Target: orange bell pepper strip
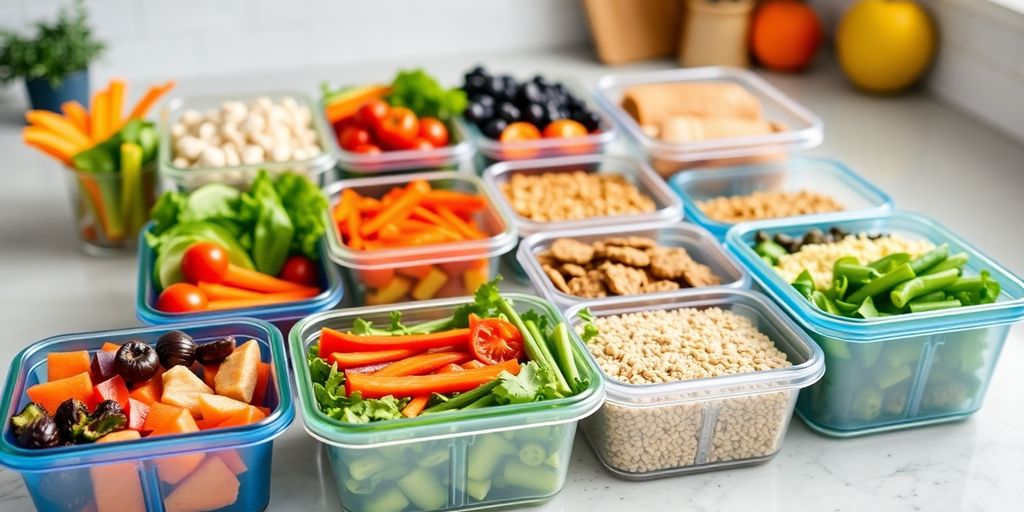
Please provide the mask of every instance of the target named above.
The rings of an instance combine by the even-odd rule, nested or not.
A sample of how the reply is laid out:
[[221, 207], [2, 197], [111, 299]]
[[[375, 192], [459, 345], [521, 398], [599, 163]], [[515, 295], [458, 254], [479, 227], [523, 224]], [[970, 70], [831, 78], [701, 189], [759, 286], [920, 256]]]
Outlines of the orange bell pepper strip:
[[382, 377], [386, 376], [395, 377], [425, 374], [448, 364], [457, 364], [471, 359], [470, 355], [464, 352], [437, 352], [417, 355], [400, 360], [389, 366], [374, 373], [373, 375]]
[[401, 412], [403, 416], [411, 418], [419, 415], [425, 409], [426, 405], [429, 401], [430, 397], [429, 395], [420, 395], [411, 399], [407, 405], [403, 408]]
[[425, 350], [432, 348], [449, 346], [462, 347], [469, 343], [470, 335], [470, 328], [456, 329], [428, 334], [394, 335], [370, 335], [362, 336], [327, 328], [322, 328], [319, 346], [320, 356], [325, 358], [329, 354], [336, 352], [356, 352], [380, 350], [408, 349]]
[[379, 398], [391, 395], [397, 397], [412, 397], [437, 393], [444, 394], [469, 391], [496, 378], [504, 371], [516, 376], [520, 370], [520, 365], [515, 359], [477, 369], [451, 373], [415, 376], [392, 377], [346, 372], [346, 393], [350, 395], [355, 392], [359, 392], [363, 398]]
[[343, 369], [356, 368], [381, 363], [391, 362], [405, 359], [419, 354], [422, 351], [415, 349], [394, 349], [390, 350], [369, 351], [361, 352], [335, 352], [330, 354], [328, 361], [337, 363], [339, 368]]

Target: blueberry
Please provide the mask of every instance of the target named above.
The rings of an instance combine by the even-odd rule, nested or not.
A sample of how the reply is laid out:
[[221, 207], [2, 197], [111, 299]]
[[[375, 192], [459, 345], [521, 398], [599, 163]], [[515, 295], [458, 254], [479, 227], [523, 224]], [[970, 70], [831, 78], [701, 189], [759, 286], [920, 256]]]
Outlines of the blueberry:
[[529, 122], [539, 127], [542, 127], [546, 125], [548, 121], [545, 114], [545, 109], [543, 105], [539, 103], [530, 103], [527, 107], [522, 110], [522, 120]]
[[546, 87], [550, 84], [544, 76], [538, 74], [532, 78], [531, 82], [536, 84], [542, 88]]
[[483, 92], [488, 82], [488, 78], [481, 75], [467, 75], [464, 84], [463, 89], [469, 96]]
[[487, 94], [497, 98], [503, 97], [505, 88], [505, 82], [502, 76], [493, 76], [484, 78], [486, 83], [481, 90], [484, 94]]
[[519, 104], [540, 103], [544, 101], [544, 94], [541, 88], [536, 83], [530, 82], [526, 82], [521, 86], [516, 99], [522, 103]]
[[545, 107], [545, 112], [547, 119], [549, 122], [565, 118], [562, 108], [558, 102], [553, 101], [549, 101]]
[[500, 102], [496, 109], [496, 115], [500, 118], [510, 123], [520, 120], [521, 114], [520, 109], [510, 102]]
[[587, 109], [578, 110], [571, 118], [580, 123], [590, 132], [597, 130], [600, 127], [601, 119], [594, 111]]
[[490, 119], [494, 113], [494, 109], [479, 102], [474, 102], [469, 104], [463, 114], [467, 120], [478, 125]]
[[519, 84], [513, 77], [506, 75], [501, 76], [503, 82], [501, 92], [498, 96], [507, 100], [514, 100], [519, 90]]
[[478, 94], [471, 97], [470, 101], [483, 104], [485, 106], [492, 108], [494, 107], [496, 103], [495, 99], [491, 96], [486, 94]]
[[500, 118], [495, 118], [486, 122], [483, 127], [483, 133], [488, 137], [495, 140], [499, 139], [501, 134], [508, 125], [508, 122]]

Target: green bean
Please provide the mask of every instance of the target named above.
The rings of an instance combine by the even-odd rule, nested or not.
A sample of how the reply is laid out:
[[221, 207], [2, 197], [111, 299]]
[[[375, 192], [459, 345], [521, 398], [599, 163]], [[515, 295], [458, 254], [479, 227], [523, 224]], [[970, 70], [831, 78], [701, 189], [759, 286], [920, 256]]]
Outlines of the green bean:
[[840, 313], [844, 316], [850, 316], [858, 311], [859, 305], [855, 304], [848, 303], [840, 300], [835, 300], [834, 302], [838, 309]]
[[474, 389], [458, 395], [451, 399], [434, 405], [427, 408], [422, 412], [424, 414], [460, 409], [471, 404], [489, 394], [493, 388], [500, 384], [497, 379], [481, 385]]
[[[528, 332], [522, 332], [524, 341], [524, 350], [534, 361], [543, 366], [548, 366], [555, 376], [558, 391], [564, 396], [571, 394], [571, 389], [560, 369], [555, 358], [548, 345], [547, 339], [533, 320], [528, 320], [523, 323]], [[536, 356], [525, 349], [528, 346], [527, 341], [530, 337], [536, 340], [536, 346], [539, 350], [539, 354]]]
[[949, 256], [948, 244], [944, 243], [915, 259], [910, 262], [911, 268], [915, 274], [919, 276], [929, 269], [945, 260]]
[[961, 307], [962, 305], [961, 301], [956, 299], [949, 299], [951, 300], [911, 302], [909, 305], [910, 312], [917, 313], [933, 311]]
[[938, 273], [925, 276], [920, 276], [906, 281], [893, 288], [890, 294], [890, 298], [896, 307], [903, 307], [913, 299], [917, 297], [941, 290], [945, 289], [952, 284], [957, 281], [958, 271], [954, 269], [950, 269]]
[[811, 275], [808, 270], [803, 270], [797, 277], [791, 285], [803, 296], [809, 300], [811, 299], [811, 295], [815, 288], [813, 277]]
[[915, 278], [915, 274], [908, 263], [903, 263], [880, 277], [869, 282], [847, 297], [847, 302], [859, 304], [868, 297], [880, 295], [890, 290], [902, 282]]
[[980, 276], [962, 277], [956, 280], [944, 290], [950, 293], [962, 292], [980, 292], [983, 288], [986, 280]]
[[818, 308], [828, 313], [837, 315], [841, 314], [834, 301], [822, 292], [816, 290], [812, 292], [811, 300]]
[[868, 296], [863, 302], [856, 311], [861, 317], [866, 319], [875, 318], [879, 317], [879, 313], [875, 306], [872, 298]]
[[846, 276], [841, 276], [838, 278], [833, 280], [832, 286], [824, 293], [834, 300], [842, 300], [845, 296], [849, 288], [849, 281]]
[[882, 274], [877, 270], [871, 267], [860, 265], [855, 258], [842, 258], [835, 263], [833, 270], [833, 274], [835, 278], [842, 276], [846, 277], [849, 282], [862, 285], [873, 279], [879, 278]]
[[912, 302], [930, 302], [947, 300], [947, 296], [948, 286], [946, 290], [941, 290], [917, 297]]
[[781, 257], [789, 254], [785, 248], [771, 240], [764, 240], [756, 245], [754, 249], [757, 254], [764, 258], [771, 258], [773, 264], [778, 262]]
[[950, 256], [941, 262], [924, 272], [924, 275], [934, 274], [946, 270], [953, 268], [960, 269], [967, 263], [969, 257], [964, 251]]
[[909, 254], [905, 253], [894, 253], [870, 263], [867, 266], [876, 270], [883, 274], [888, 272], [895, 266], [905, 263], [908, 263], [911, 259]]

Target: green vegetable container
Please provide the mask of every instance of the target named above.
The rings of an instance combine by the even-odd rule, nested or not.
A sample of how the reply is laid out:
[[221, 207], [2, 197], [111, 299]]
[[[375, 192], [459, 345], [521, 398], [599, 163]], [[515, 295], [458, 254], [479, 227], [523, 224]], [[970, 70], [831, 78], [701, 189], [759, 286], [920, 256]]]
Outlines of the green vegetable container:
[[149, 213], [155, 201], [157, 181], [156, 167], [152, 165], [143, 168], [135, 167], [119, 172], [94, 172], [65, 167], [65, 174], [77, 233], [80, 238], [83, 251], [89, 254], [98, 256], [120, 252], [124, 249], [133, 247], [141, 229], [149, 219]]
[[[558, 492], [564, 485], [578, 421], [596, 411], [604, 396], [602, 379], [579, 345], [573, 344], [577, 360], [583, 362], [583, 370], [591, 385], [573, 397], [546, 401], [433, 414], [371, 423], [348, 423], [328, 417], [317, 407], [308, 364], [295, 364], [300, 409], [307, 432], [325, 444], [343, 510], [370, 512], [382, 511], [393, 512], [423, 510], [462, 510], [516, 505], [544, 501]], [[290, 332], [289, 348], [295, 362], [304, 361], [311, 345], [317, 345], [322, 327], [348, 331], [358, 317], [385, 326], [392, 311], [402, 311], [404, 322], [413, 323], [447, 316], [468, 299], [462, 298], [320, 313], [301, 320]], [[537, 310], [553, 318], [560, 318], [550, 303], [526, 295], [506, 294], [518, 311]]]
[[[840, 214], [801, 219], [749, 223], [732, 228], [725, 238], [728, 248], [751, 273], [755, 281], [767, 291], [824, 350], [827, 370], [824, 378], [801, 394], [796, 411], [811, 428], [830, 436], [847, 437], [965, 419], [979, 410], [1011, 324], [1024, 319], [1024, 281], [944, 227], [923, 216], [899, 211], [869, 215]], [[1000, 286], [1001, 293], [994, 303], [867, 319], [843, 317], [821, 311], [757, 256], [751, 247], [758, 229], [770, 234], [802, 235], [812, 228], [825, 229], [835, 226], [854, 234], [859, 232], [897, 234], [910, 239], [926, 239], [937, 245], [948, 243], [949, 254], [966, 253], [965, 276], [975, 276], [985, 269]]]

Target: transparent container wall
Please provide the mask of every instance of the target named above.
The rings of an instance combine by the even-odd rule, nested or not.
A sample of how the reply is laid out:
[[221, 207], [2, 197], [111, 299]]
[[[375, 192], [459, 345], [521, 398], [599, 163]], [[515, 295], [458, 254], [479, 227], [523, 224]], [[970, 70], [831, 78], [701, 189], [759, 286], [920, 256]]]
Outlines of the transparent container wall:
[[827, 371], [822, 380], [802, 392], [797, 407], [798, 412], [809, 426], [828, 435], [844, 437], [963, 419], [979, 409], [1009, 329], [1009, 325], [1003, 325], [929, 335], [897, 338], [874, 342], [854, 343], [811, 333], [825, 352]]
[[[693, 68], [605, 76], [597, 83], [597, 97], [630, 139], [640, 148], [658, 173], [666, 177], [680, 170], [696, 167], [713, 167], [750, 164], [784, 159], [790, 151], [816, 146], [822, 140], [823, 123], [818, 117], [752, 72], [739, 68], [721, 67]], [[620, 107], [625, 89], [635, 85], [659, 83], [710, 82], [736, 83], [755, 96], [761, 105], [765, 119], [777, 126], [777, 132], [764, 135], [720, 138], [678, 144], [666, 143], [646, 135], [634, 119]]]
[[327, 445], [326, 447], [342, 506], [349, 511], [403, 511], [458, 510], [516, 505], [545, 500], [564, 487], [577, 423], [572, 423], [416, 442], [373, 448], [345, 448]]
[[696, 170], [677, 174], [669, 180], [670, 187], [682, 198], [688, 220], [704, 227], [720, 239], [724, 239], [725, 233], [735, 224], [711, 219], [701, 210], [699, 203], [716, 198], [740, 195], [747, 195], [757, 192], [788, 192], [793, 193], [804, 190], [828, 196], [837, 201], [847, 212], [890, 209], [892, 201], [886, 194], [839, 162], [812, 158], [800, 158], [785, 161], [723, 169]]
[[156, 167], [152, 165], [141, 170], [133, 179], [126, 178], [124, 173], [103, 173], [81, 172], [65, 166], [64, 171], [72, 209], [75, 231], [82, 244], [83, 251], [92, 255], [102, 255], [119, 252], [132, 247], [139, 236], [140, 231], [148, 220], [157, 195], [157, 176]]
[[562, 309], [584, 302], [589, 304], [615, 302], [619, 297], [591, 299], [570, 295], [556, 288], [540, 266], [536, 256], [549, 248], [558, 238], [569, 238], [585, 243], [589, 243], [613, 237], [639, 236], [653, 239], [662, 247], [684, 248], [694, 261], [708, 266], [713, 274], [719, 277], [721, 284], [710, 287], [684, 288], [670, 291], [642, 294], [646, 297], [676, 296], [705, 291], [721, 287], [736, 288], [746, 288], [750, 286], [750, 278], [710, 235], [702, 229], [686, 224], [662, 224], [658, 225], [638, 226], [634, 229], [610, 228], [606, 229], [598, 228], [554, 233], [524, 240], [518, 255], [520, 267], [526, 271], [534, 288]]
[[460, 119], [447, 123], [451, 142], [448, 146], [424, 150], [385, 151], [379, 154], [362, 154], [342, 149], [337, 141], [339, 135], [334, 127], [330, 128], [329, 146], [337, 156], [339, 167], [343, 177], [362, 177], [372, 175], [402, 172], [445, 170], [458, 170], [462, 164], [470, 162], [474, 148], [466, 127]]
[[[159, 170], [164, 181], [181, 191], [190, 191], [209, 183], [218, 182], [240, 187], [248, 186], [260, 170], [265, 170], [272, 175], [290, 171], [304, 174], [321, 187], [329, 182], [328, 172], [336, 165], [336, 157], [331, 150], [331, 136], [319, 108], [315, 107], [309, 97], [299, 91], [266, 91], [262, 92], [172, 98], [162, 110], [160, 128]], [[241, 101], [248, 104], [262, 97], [270, 98], [276, 105], [285, 97], [294, 98], [299, 105], [310, 109], [312, 129], [316, 133], [320, 154], [306, 159], [281, 162], [266, 161], [262, 163], [216, 168], [182, 168], [174, 165], [174, 150], [170, 129], [185, 110], [197, 110], [201, 113], [220, 108], [225, 101]]]

